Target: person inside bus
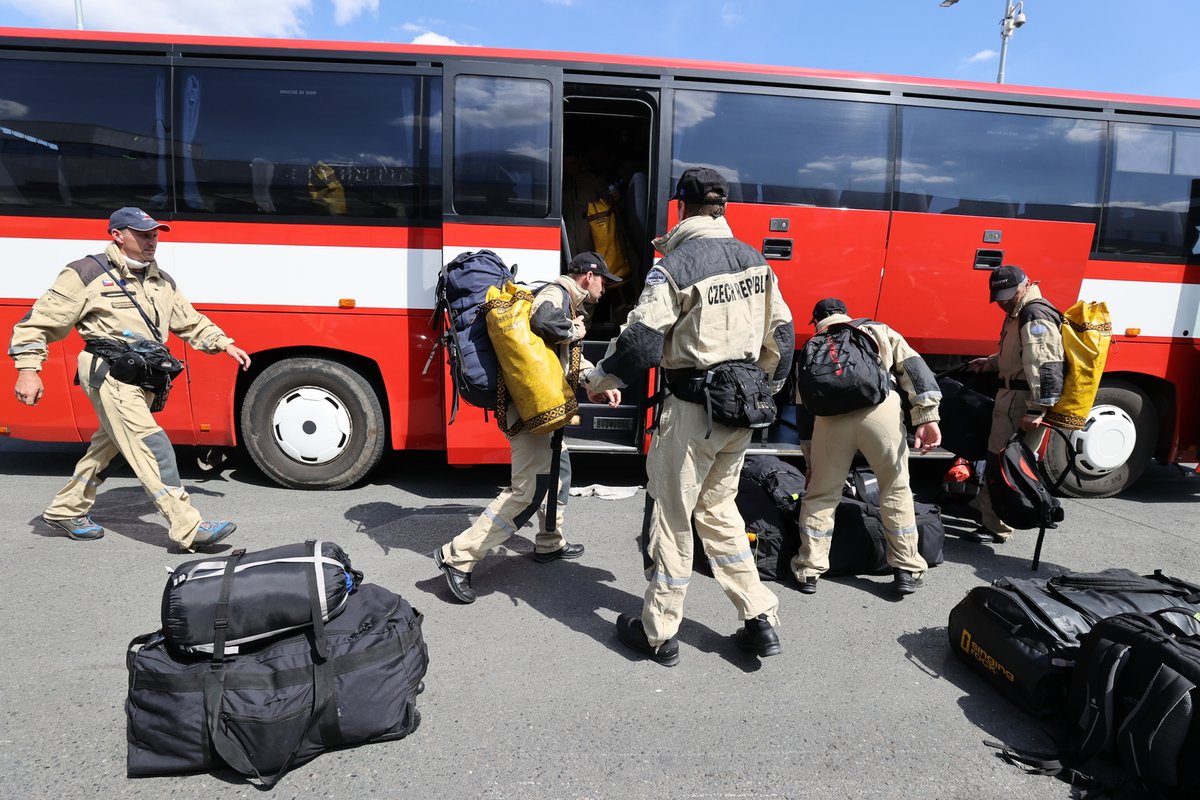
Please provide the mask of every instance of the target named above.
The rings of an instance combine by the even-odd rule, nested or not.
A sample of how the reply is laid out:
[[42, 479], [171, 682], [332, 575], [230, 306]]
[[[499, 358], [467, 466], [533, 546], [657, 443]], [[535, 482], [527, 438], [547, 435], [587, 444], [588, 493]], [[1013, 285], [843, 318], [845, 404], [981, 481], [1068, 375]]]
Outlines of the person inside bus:
[[88, 516], [110, 463], [118, 454], [124, 457], [161, 514], [170, 522], [169, 538], [186, 552], [210, 547], [228, 537], [237, 527], [231, 521], [203, 521], [182, 484], [173, 448], [164, 430], [153, 419], [151, 408], [155, 393], [132, 383], [121, 382], [110, 371], [110, 362], [94, 351], [143, 340], [164, 341], [159, 332], [171, 331], [202, 353], [225, 353], [247, 370], [251, 358], [213, 322], [193, 308], [155, 258], [160, 230], [167, 233], [171, 229], [137, 208], [125, 207], [113, 213], [108, 221], [109, 245], [104, 253], [68, 263], [49, 289], [14, 328], [9, 351], [18, 371], [15, 390], [18, 401], [36, 406], [45, 392], [39, 372], [48, 355], [48, 344], [64, 339], [74, 327], [88, 344], [78, 357], [78, 379], [101, 424], [69, 481], [43, 513], [43, 520], [79, 542], [100, 539], [106, 531]]
[[653, 242], [663, 259], [647, 273], [644, 289], [624, 328], [584, 383], [590, 393], [628, 386], [650, 367], [663, 367], [671, 393], [665, 397], [646, 463], [650, 506], [646, 546], [648, 584], [640, 617], [622, 613], [616, 621], [616, 635], [624, 645], [667, 667], [679, 663], [678, 633], [693, 565], [693, 520], [716, 579], [735, 606], [743, 627], [734, 634], [736, 646], [765, 658], [780, 653], [776, 595], [762, 584], [735, 501], [739, 478], [753, 430], [717, 422], [696, 388], [710, 373], [732, 364], [757, 365], [773, 392], [781, 390], [794, 354], [794, 328], [776, 277], [760, 252], [736, 239], [724, 217], [729, 188], [724, 176], [710, 168], [688, 168], [680, 178], [674, 197], [681, 203], [679, 224]]
[[[1042, 422], [1045, 414], [1062, 395], [1064, 354], [1059, 322], [1061, 315], [1043, 296], [1037, 284], [1031, 283], [1022, 269], [1014, 265], [1003, 265], [994, 270], [989, 279], [989, 299], [1004, 311], [998, 352], [972, 360], [968, 367], [975, 371], [997, 370], [1002, 384], [996, 395], [987, 448], [986, 470], [996, 468], [998, 454], [1018, 430], [1033, 453], [1039, 452], [1045, 432]], [[976, 496], [981, 518], [980, 528], [963, 534], [963, 538], [980, 543], [1004, 543], [1013, 531], [994, 513], [988, 493], [985, 489]]]
[[[452, 597], [466, 605], [478, 599], [472, 584], [473, 570], [488, 553], [522, 528], [537, 513], [538, 523], [533, 558], [539, 563], [578, 558], [584, 553], [584, 545], [568, 543], [563, 534], [564, 513], [570, 490], [571, 470], [569, 453], [564, 443], [560, 455], [555, 526], [548, 530], [545, 503], [548, 494], [553, 452], [552, 433], [537, 433], [521, 430], [509, 438], [511, 453], [511, 483], [466, 530], [433, 552], [433, 560], [443, 574]], [[585, 336], [586, 305], [594, 305], [608, 288], [622, 281], [610, 272], [602, 256], [592, 251], [575, 256], [568, 264], [567, 273], [537, 292], [531, 311], [530, 329], [558, 352], [564, 373], [571, 369], [571, 346]], [[617, 388], [588, 393], [590, 401], [616, 407], [622, 396]], [[580, 357], [579, 375], [586, 375], [593, 366]], [[507, 420], [516, 421], [520, 416], [511, 402], [507, 411]], [[568, 376], [570, 384], [577, 385], [576, 376]]]

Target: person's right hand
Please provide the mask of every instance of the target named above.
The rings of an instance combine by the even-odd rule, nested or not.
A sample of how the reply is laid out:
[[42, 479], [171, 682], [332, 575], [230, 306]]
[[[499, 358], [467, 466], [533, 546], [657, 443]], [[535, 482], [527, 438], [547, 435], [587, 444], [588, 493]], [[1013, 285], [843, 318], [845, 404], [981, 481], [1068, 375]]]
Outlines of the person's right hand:
[[34, 370], [19, 370], [15, 388], [15, 394], [18, 401], [28, 405], [36, 405], [43, 397], [44, 389], [40, 373]]
[[990, 362], [990, 357], [980, 357], [968, 362], [967, 366], [971, 371], [980, 372], [987, 370]]

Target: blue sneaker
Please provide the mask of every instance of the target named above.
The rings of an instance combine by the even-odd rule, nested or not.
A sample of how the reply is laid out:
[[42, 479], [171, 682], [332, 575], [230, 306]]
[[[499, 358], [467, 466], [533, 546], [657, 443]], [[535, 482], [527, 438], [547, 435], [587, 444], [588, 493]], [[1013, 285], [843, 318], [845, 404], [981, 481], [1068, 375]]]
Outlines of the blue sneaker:
[[210, 547], [220, 542], [232, 534], [237, 528], [236, 523], [229, 521], [207, 521], [201, 522], [189, 549], [193, 551], [197, 549]]
[[80, 517], [65, 519], [50, 519], [43, 516], [43, 521], [47, 524], [65, 531], [69, 538], [76, 541], [92, 541], [104, 537], [105, 530], [94, 522], [90, 517], [85, 515]]

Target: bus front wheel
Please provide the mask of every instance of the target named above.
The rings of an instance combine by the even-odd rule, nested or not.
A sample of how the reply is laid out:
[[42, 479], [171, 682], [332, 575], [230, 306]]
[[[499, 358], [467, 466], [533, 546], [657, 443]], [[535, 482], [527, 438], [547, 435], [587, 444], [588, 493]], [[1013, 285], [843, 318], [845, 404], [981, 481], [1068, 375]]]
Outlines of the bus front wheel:
[[[1155, 407], [1146, 394], [1133, 384], [1113, 380], [1099, 389], [1087, 422], [1082, 430], [1066, 432], [1076, 456], [1075, 470], [1066, 476], [1057, 493], [1077, 498], [1101, 498], [1116, 495], [1135, 482], [1149, 464], [1158, 435], [1158, 424]], [[1061, 435], [1051, 432], [1044, 460], [1044, 471], [1051, 483], [1069, 467], [1067, 444]]]
[[382, 459], [385, 444], [383, 411], [375, 390], [361, 374], [338, 362], [316, 358], [297, 358], [281, 361], [268, 367], [252, 382], [242, 405], [241, 428], [243, 440], [256, 465], [270, 478], [285, 487], [334, 490], [349, 487], [366, 476]]

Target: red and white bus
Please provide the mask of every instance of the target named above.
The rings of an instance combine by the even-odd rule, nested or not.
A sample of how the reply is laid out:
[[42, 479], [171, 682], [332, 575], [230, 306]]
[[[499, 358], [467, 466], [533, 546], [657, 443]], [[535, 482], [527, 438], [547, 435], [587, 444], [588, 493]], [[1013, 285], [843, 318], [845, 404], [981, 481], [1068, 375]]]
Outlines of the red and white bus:
[[[1177, 461], [1197, 447], [1200, 380], [1200, 101], [666, 59], [471, 48], [0, 29], [0, 251], [5, 259], [0, 330], [14, 325], [65, 263], [101, 249], [109, 212], [133, 204], [172, 224], [161, 259], [189, 297], [253, 355], [254, 368], [243, 375], [226, 359], [198, 357], [171, 341], [188, 368], [160, 419], [175, 443], [219, 447], [243, 444], [268, 475], [285, 486], [337, 488], [362, 479], [388, 449], [443, 450], [451, 463], [501, 462], [508, 452], [493, 422], [468, 407], [449, 425], [447, 367], [428, 323], [439, 266], [464, 250], [489, 247], [532, 283], [557, 275], [571, 252], [594, 247], [587, 202], [616, 188], [615, 219], [633, 280], [598, 307], [590, 345], [597, 357], [634, 300], [654, 255], [649, 239], [675, 221], [669, 191], [684, 168], [701, 164], [720, 170], [731, 182], [728, 216], [735, 234], [771, 259], [803, 335], [811, 304], [824, 296], [841, 296], [855, 315], [876, 317], [898, 328], [937, 368], [994, 350], [1001, 317], [986, 301], [986, 274], [999, 263], [1018, 263], [1062, 309], [1078, 299], [1107, 300], [1114, 318], [1114, 345], [1089, 427], [1073, 437], [1083, 472], [1066, 489], [1081, 496], [1111, 495], [1133, 482], [1151, 459]], [[84, 441], [97, 425], [88, 402], [73, 386], [75, 335], [51, 348], [45, 401], [33, 409], [0, 392], [0, 435], [43, 441]], [[573, 448], [640, 453], [645, 446], [642, 385], [616, 410], [587, 405], [568, 435]], [[755, 447], [786, 451], [786, 429], [765, 434]], [[1052, 467], [1065, 458], [1057, 441], [1046, 455]]]

